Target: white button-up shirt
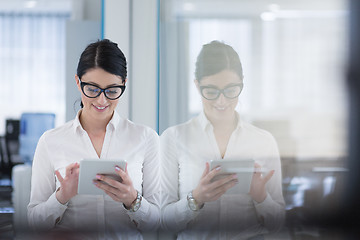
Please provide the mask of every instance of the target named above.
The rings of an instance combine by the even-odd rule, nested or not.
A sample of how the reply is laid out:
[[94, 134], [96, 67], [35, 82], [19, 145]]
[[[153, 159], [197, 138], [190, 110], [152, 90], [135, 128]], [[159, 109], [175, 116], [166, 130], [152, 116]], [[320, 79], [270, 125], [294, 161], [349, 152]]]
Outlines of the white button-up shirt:
[[263, 202], [259, 203], [253, 201], [249, 194], [229, 195], [224, 195], [216, 201], [206, 202], [203, 208], [198, 211], [193, 211], [188, 207], [187, 194], [197, 187], [205, 167], [205, 163], [211, 160], [218, 160], [222, 159], [213, 131], [213, 127], [203, 112], [199, 116], [183, 124], [168, 128], [160, 137], [161, 147], [162, 171], [164, 175], [162, 183], [163, 190], [162, 215], [162, 227], [169, 231], [178, 232], [178, 239], [245, 239], [260, 234], [264, 234], [270, 231], [279, 229], [283, 223], [285, 210], [285, 205], [282, 194], [281, 177], [281, 166], [276, 142], [271, 134], [248, 123], [241, 121], [238, 114], [238, 123], [229, 140], [225, 154], [224, 159], [238, 160], [251, 158], [268, 170], [274, 169], [275, 173], [266, 185], [267, 197]]
[[122, 203], [114, 201], [108, 195], [76, 195], [65, 205], [59, 203], [54, 194], [60, 185], [54, 173], [58, 169], [64, 178], [65, 168], [70, 164], [88, 158], [99, 158], [86, 131], [82, 127], [79, 120], [80, 111], [75, 119], [58, 128], [50, 130], [43, 134], [39, 141], [34, 157], [32, 170], [31, 197], [28, 207], [28, 215], [29, 223], [32, 227], [44, 230], [56, 228], [61, 230], [78, 232], [80, 238], [109, 239], [142, 239], [141, 231], [153, 231], [158, 227], [160, 219], [160, 191], [159, 138], [156, 132], [147, 127], [135, 124], [128, 120], [122, 118], [115, 112], [111, 120], [106, 127], [106, 132], [102, 149], [100, 159], [125, 159], [128, 164], [127, 168], [134, 187], [143, 196], [140, 208], [135, 212], [131, 212], [125, 209]]

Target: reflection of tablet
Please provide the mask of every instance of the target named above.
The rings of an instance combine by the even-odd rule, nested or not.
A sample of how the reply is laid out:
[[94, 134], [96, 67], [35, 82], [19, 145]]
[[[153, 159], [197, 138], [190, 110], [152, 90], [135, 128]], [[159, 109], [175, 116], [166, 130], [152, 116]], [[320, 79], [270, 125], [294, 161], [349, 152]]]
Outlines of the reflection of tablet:
[[210, 161], [210, 170], [218, 166], [221, 166], [221, 169], [218, 175], [217, 175], [211, 180], [213, 181], [230, 175], [236, 173], [238, 177], [238, 182], [235, 186], [228, 190], [225, 194], [245, 194], [249, 193], [252, 177], [254, 170], [254, 160], [250, 159], [244, 160], [214, 160]]
[[122, 181], [120, 177], [115, 170], [115, 166], [119, 166], [121, 169], [125, 169], [126, 161], [121, 159], [117, 160], [95, 159], [85, 159], [80, 162], [80, 168], [78, 186], [78, 194], [82, 194], [101, 195], [105, 194], [104, 191], [98, 188], [93, 184], [93, 180], [96, 179], [96, 174], [101, 174], [109, 176], [113, 178], [118, 181]]

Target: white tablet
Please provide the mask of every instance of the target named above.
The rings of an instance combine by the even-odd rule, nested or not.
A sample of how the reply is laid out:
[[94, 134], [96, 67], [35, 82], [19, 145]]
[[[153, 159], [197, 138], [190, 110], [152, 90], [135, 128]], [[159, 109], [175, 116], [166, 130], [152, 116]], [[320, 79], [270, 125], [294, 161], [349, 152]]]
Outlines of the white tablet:
[[106, 193], [97, 187], [93, 184], [93, 180], [96, 179], [96, 174], [101, 174], [109, 176], [113, 178], [118, 181], [121, 181], [121, 178], [115, 170], [116, 165], [122, 169], [125, 169], [126, 161], [121, 159], [116, 160], [100, 159], [84, 159], [80, 161], [79, 177], [78, 186], [78, 194], [102, 195]]
[[245, 159], [241, 160], [214, 160], [210, 161], [210, 168], [211, 170], [217, 167], [217, 166], [221, 166], [221, 169], [218, 175], [213, 178], [212, 181], [228, 176], [231, 174], [237, 174], [238, 179], [238, 183], [227, 191], [225, 194], [245, 194], [249, 193], [250, 187], [251, 182], [254, 171], [254, 160], [250, 159]]

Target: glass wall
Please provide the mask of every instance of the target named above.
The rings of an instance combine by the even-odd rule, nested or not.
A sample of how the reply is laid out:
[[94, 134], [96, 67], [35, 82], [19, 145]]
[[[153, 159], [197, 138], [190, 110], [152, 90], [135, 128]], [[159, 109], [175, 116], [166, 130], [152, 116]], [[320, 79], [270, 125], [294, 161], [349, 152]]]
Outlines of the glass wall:
[[212, 1], [161, 1], [160, 32], [160, 133], [168, 127], [184, 122], [199, 113], [202, 108], [201, 100], [193, 81], [196, 58], [203, 44], [218, 40], [230, 45], [238, 52], [243, 66], [244, 78], [244, 89], [240, 96], [237, 108], [243, 118], [272, 132], [278, 142], [282, 155], [299, 158], [318, 157], [343, 157], [346, 153], [346, 98], [344, 86], [344, 75], [347, 41], [347, 13], [345, 1], [340, 0], [326, 1], [326, 4], [315, 5], [309, 1], [298, 3], [293, 1], [276, 4], [268, 4], [264, 1]]
[[347, 98], [345, 86], [345, 76], [348, 40], [348, 10], [345, 0], [300, 1], [226, 0], [160, 0], [160, 78], [159, 129], [160, 135], [168, 128], [185, 122], [199, 115], [203, 110], [202, 100], [194, 81], [196, 59], [203, 45], [215, 40], [228, 44], [238, 53], [242, 64], [244, 77], [244, 88], [240, 95], [236, 110], [243, 120], [271, 133], [277, 142], [281, 159], [283, 192], [288, 213], [298, 207], [307, 206], [309, 199], [313, 199], [311, 207], [321, 203], [329, 194], [333, 194], [346, 171], [345, 162], [347, 155]]
[[57, 116], [57, 123], [62, 124], [65, 120], [65, 33], [65, 28], [66, 22], [71, 18], [71, 2], [65, 0], [60, 2], [51, 1], [46, 3], [33, 1], [2, 1], [0, 8], [0, 71], [1, 75], [0, 82], [3, 92], [0, 99], [3, 104], [3, 110], [0, 114], [0, 133], [4, 133], [5, 123], [5, 119], [10, 118], [19, 119], [22, 112], [54, 112]]

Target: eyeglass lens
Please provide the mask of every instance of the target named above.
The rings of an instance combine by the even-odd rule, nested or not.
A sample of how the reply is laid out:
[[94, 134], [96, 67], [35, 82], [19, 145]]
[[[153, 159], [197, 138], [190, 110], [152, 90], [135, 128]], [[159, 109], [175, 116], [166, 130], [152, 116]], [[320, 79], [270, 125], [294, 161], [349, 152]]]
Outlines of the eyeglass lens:
[[237, 86], [231, 86], [221, 90], [217, 88], [211, 87], [203, 87], [201, 91], [203, 97], [209, 100], [213, 100], [218, 98], [221, 92], [222, 93], [223, 93], [225, 97], [230, 98], [234, 98], [238, 97], [242, 89], [243, 88], [239, 85], [235, 85]]
[[122, 88], [118, 87], [111, 87], [104, 89], [102, 89], [92, 85], [86, 85], [83, 87], [83, 91], [84, 93], [87, 97], [94, 98], [100, 95], [102, 91], [103, 93], [104, 91], [105, 96], [110, 99], [115, 99], [119, 97], [122, 93]]

